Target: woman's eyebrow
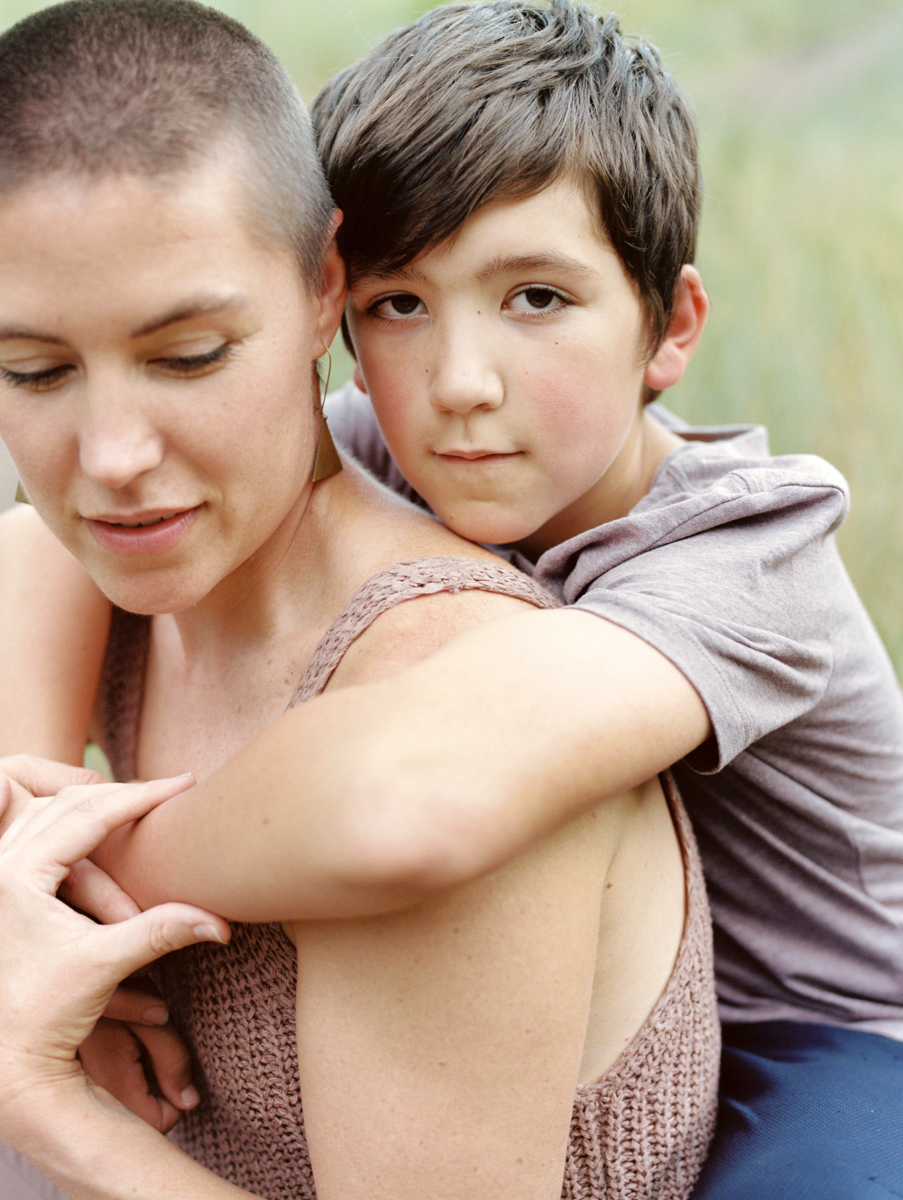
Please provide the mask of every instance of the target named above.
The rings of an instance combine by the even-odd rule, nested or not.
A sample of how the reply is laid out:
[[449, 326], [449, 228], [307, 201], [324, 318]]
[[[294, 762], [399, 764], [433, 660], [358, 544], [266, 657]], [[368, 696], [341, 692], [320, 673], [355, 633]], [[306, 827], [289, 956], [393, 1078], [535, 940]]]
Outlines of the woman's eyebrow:
[[0, 328], [0, 341], [13, 341], [18, 340], [33, 341], [55, 345], [65, 345], [64, 340], [52, 335], [48, 334], [22, 326], [6, 326]]
[[[175, 324], [209, 314], [240, 309], [250, 303], [245, 293], [234, 293], [227, 295], [204, 294], [182, 302], [132, 331], [130, 336], [134, 338], [143, 337]], [[0, 326], [0, 341], [30, 341], [59, 346], [67, 345], [66, 340], [40, 330], [17, 325]]]
[[203, 294], [182, 302], [132, 331], [131, 336], [137, 338], [149, 335], [172, 325], [207, 315], [240, 309], [249, 303], [249, 298], [243, 293], [234, 293], [229, 295]]

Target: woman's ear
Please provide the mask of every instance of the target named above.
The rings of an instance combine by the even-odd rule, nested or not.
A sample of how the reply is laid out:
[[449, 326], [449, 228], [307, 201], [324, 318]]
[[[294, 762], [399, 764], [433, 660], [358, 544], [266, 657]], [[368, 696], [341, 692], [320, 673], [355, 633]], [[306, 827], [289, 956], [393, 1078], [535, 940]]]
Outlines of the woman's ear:
[[702, 336], [709, 308], [709, 300], [696, 267], [687, 264], [683, 266], [676, 288], [674, 308], [662, 342], [655, 354], [647, 365], [644, 374], [644, 383], [656, 393], [677, 383], [682, 376]]
[[335, 210], [330, 241], [324, 256], [320, 284], [317, 295], [320, 306], [316, 329], [317, 335], [322, 341], [323, 349], [319, 350], [316, 357], [320, 357], [331, 344], [339, 327], [347, 298], [347, 281], [344, 263], [339, 253], [335, 237], [335, 233], [342, 220], [342, 215], [339, 210]]

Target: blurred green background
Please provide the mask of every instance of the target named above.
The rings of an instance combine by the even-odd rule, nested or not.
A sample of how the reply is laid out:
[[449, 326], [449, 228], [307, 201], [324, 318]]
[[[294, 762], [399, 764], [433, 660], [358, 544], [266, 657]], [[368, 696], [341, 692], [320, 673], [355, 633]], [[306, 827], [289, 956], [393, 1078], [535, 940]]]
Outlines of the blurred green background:
[[[625, 28], [653, 40], [698, 107], [706, 195], [698, 262], [713, 301], [709, 328], [687, 378], [668, 396], [671, 407], [695, 423], [764, 421], [777, 451], [809, 451], [825, 455], [845, 473], [852, 487], [852, 512], [840, 536], [846, 562], [903, 676], [903, 430], [896, 391], [903, 375], [903, 16], [899, 0], [744, 0], [624, 0], [620, 10]], [[218, 7], [243, 21], [278, 52], [308, 99], [335, 70], [363, 53], [385, 33], [433, 5], [422, 0], [268, 0], [220, 0]], [[0, 0], [0, 26], [44, 5], [25, 0]], [[336, 368], [339, 380], [348, 368], [343, 357]]]

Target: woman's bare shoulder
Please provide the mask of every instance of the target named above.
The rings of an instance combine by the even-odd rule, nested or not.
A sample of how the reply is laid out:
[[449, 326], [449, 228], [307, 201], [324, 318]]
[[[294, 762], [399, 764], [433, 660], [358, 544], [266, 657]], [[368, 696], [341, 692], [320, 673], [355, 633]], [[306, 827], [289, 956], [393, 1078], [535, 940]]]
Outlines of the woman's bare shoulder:
[[386, 678], [429, 656], [456, 636], [480, 624], [520, 612], [539, 611], [524, 600], [495, 592], [469, 588], [465, 590], [441, 592], [404, 601], [382, 613], [350, 647], [332, 678], [330, 687], [352, 686]]
[[463, 556], [483, 561], [497, 561], [497, 556], [484, 548], [466, 540], [447, 528], [427, 510], [416, 505], [392, 492], [354, 462], [341, 475], [338, 516], [347, 533], [346, 543], [356, 544], [357, 549], [368, 556], [372, 567], [421, 556]]

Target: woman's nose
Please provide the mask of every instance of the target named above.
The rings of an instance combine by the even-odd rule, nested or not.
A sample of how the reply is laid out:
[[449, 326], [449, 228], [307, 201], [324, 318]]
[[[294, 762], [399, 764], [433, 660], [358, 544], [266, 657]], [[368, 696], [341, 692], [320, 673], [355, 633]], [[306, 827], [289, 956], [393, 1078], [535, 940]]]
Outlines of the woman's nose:
[[79, 437], [79, 455], [81, 470], [99, 485], [112, 491], [126, 487], [138, 477], [160, 465], [164, 455], [164, 438], [146, 413], [137, 396], [130, 395], [127, 388], [109, 383], [89, 386]]

